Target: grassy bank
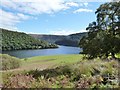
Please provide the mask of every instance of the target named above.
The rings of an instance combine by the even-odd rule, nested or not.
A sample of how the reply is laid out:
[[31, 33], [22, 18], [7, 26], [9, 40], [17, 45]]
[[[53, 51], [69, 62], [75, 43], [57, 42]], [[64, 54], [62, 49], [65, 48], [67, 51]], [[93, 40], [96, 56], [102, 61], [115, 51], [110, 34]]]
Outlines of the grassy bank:
[[21, 60], [21, 67], [17, 69], [10, 70], [10, 73], [9, 71], [3, 72], [3, 81], [4, 85], [3, 86], [7, 88], [7, 87], [14, 88], [56, 88], [94, 88], [92, 89], [101, 88], [118, 88], [118, 70], [119, 66], [117, 61], [113, 60], [109, 60], [111, 61], [96, 59], [98, 58], [91, 60], [83, 59], [83, 56], [79, 54], [75, 54], [73, 55], [65, 55], [47, 56], [40, 56], [22, 59]]
[[77, 63], [75, 62], [81, 61], [82, 57], [82, 55], [78, 54], [74, 55], [62, 55], [48, 56], [39, 56], [35, 57], [27, 58], [21, 60], [22, 62], [21, 61], [22, 65], [19, 69], [24, 70], [30, 70], [35, 69], [42, 70], [46, 68], [52, 68], [56, 66], [59, 66], [72, 63]]

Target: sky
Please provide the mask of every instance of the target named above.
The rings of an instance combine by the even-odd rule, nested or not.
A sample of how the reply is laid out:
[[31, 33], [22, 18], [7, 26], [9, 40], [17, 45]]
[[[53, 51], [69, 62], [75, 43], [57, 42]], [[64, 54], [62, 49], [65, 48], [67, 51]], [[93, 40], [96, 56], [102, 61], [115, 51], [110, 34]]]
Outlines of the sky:
[[98, 7], [106, 1], [109, 1], [107, 0], [83, 0], [85, 1], [81, 0], [1, 0], [0, 5], [0, 28], [4, 28], [9, 30], [34, 34], [44, 34], [63, 35], [67, 35], [75, 33], [84, 32], [86, 32], [86, 28], [89, 24], [90, 23], [96, 20], [96, 17], [95, 12]]

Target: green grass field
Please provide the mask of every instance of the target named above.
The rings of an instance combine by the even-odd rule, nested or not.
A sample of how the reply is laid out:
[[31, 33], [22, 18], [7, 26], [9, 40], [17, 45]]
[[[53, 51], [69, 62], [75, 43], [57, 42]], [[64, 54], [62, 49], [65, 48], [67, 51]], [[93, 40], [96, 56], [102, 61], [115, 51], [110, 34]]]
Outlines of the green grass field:
[[21, 68], [20, 66], [19, 70], [30, 70], [37, 69], [42, 70], [48, 68], [52, 68], [56, 66], [59, 66], [67, 64], [75, 63], [81, 61], [83, 56], [79, 54], [74, 54], [70, 55], [62, 55], [48, 56], [39, 56], [35, 57], [27, 58], [21, 60]]
[[[38, 56], [29, 58], [21, 59], [21, 67], [15, 70], [32, 70], [36, 69], [41, 70], [48, 68], [55, 68], [57, 66], [62, 66], [68, 64], [72, 64], [77, 62], [81, 62], [79, 61], [83, 60], [83, 55], [79, 54], [72, 54], [68, 55], [60, 55], [46, 56]], [[117, 57], [120, 58], [120, 54], [117, 54]]]
[[[79, 54], [71, 54], [67, 55], [60, 55], [46, 56], [39, 56], [27, 58], [21, 59], [21, 66], [19, 68], [15, 69], [12, 69], [8, 71], [21, 70], [36, 70], [34, 69], [42, 70], [48, 68], [55, 68], [57, 66], [61, 66], [71, 64], [78, 62], [81, 62], [79, 61], [83, 60], [83, 55]], [[120, 54], [115, 55], [119, 58], [120, 58]]]

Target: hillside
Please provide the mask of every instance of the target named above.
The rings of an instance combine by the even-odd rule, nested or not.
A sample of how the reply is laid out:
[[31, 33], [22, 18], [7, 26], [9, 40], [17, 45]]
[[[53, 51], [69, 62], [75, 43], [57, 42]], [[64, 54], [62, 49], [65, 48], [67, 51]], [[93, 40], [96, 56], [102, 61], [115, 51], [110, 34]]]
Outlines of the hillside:
[[88, 34], [85, 32], [82, 33], [79, 33], [67, 35], [49, 35], [35, 34], [30, 34], [30, 36], [31, 36], [38, 39], [47, 41], [51, 43], [54, 43], [59, 45], [70, 46], [78, 46], [78, 43], [81, 38], [86, 35]]
[[62, 39], [60, 40], [55, 42], [56, 44], [66, 46], [70, 46], [77, 47], [78, 45], [78, 41], [67, 39]]
[[8, 50], [15, 50], [30, 49], [36, 49], [49, 48], [53, 48], [57, 47], [57, 45], [48, 43], [48, 42], [41, 40], [36, 39], [32, 37], [31, 36], [21, 32], [11, 31], [3, 29], [0, 29], [0, 32], [2, 32], [2, 48], [1, 48], [3, 51]]
[[60, 35], [48, 35], [36, 34], [31, 34], [29, 35], [35, 38], [47, 41], [50, 43], [54, 43], [59, 40], [64, 39], [67, 37], [63, 35], [62, 36]]

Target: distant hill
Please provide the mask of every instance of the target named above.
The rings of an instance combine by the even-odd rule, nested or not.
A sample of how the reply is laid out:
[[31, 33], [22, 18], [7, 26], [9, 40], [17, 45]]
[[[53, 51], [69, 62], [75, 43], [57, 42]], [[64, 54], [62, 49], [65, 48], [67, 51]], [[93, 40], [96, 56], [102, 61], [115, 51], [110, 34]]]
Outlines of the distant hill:
[[85, 32], [81, 33], [79, 33], [67, 35], [49, 35], [35, 34], [30, 34], [30, 36], [31, 36], [38, 39], [47, 41], [51, 43], [54, 43], [60, 45], [69, 46], [73, 46], [77, 47], [79, 42], [82, 37], [87, 35], [87, 33]]
[[48, 35], [36, 34], [28, 34], [31, 36], [38, 39], [43, 40], [44, 40], [50, 43], [54, 43], [59, 40], [64, 39], [67, 37], [63, 35], [62, 36], [60, 35]]
[[78, 41], [66, 39], [64, 39], [54, 42], [59, 45], [68, 46], [78, 47]]
[[54, 44], [52, 44], [42, 40], [38, 40], [37, 38], [32, 37], [29, 35], [21, 32], [11, 31], [5, 29], [1, 29], [0, 27], [0, 32], [2, 32], [2, 48], [1, 48], [3, 51], [8, 50], [15, 50], [30, 49], [35, 49], [50, 48], [54, 48], [58, 46]]

